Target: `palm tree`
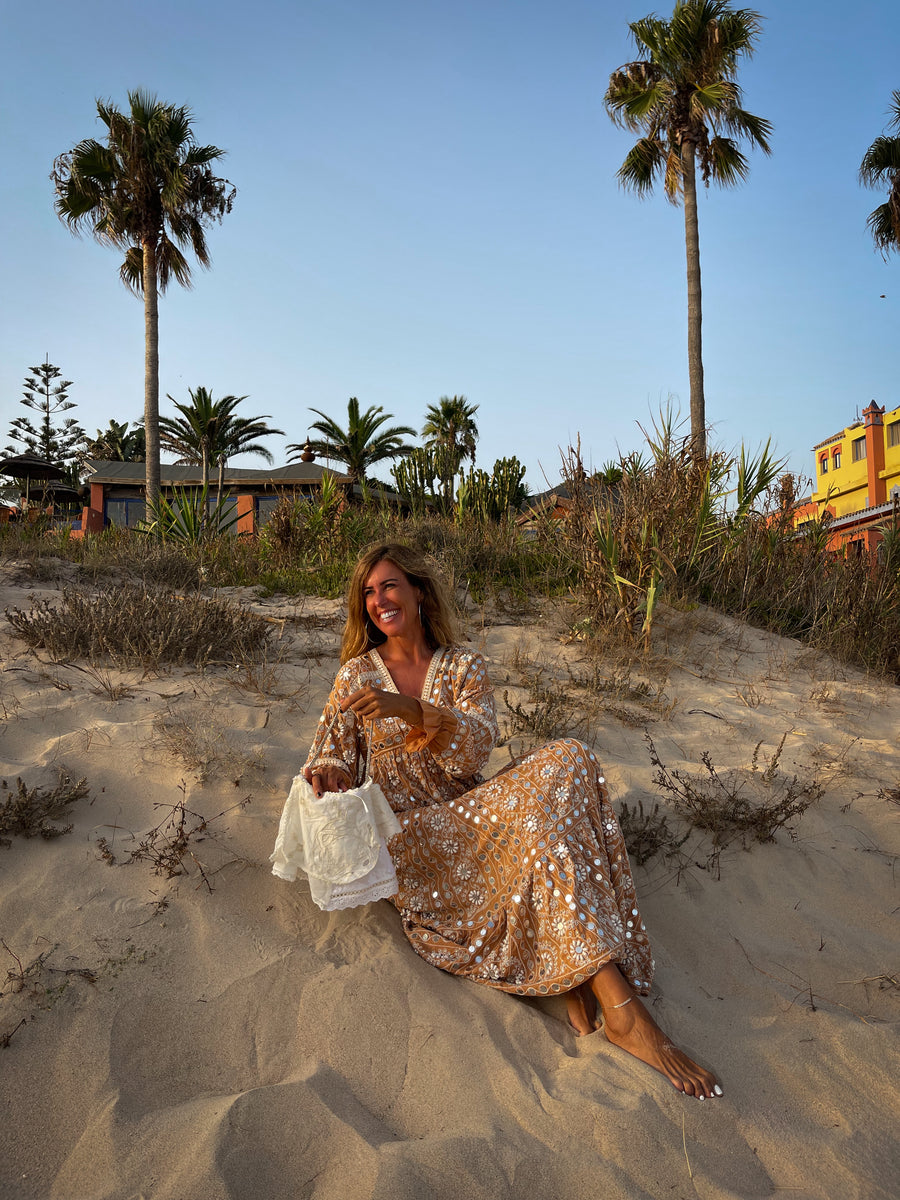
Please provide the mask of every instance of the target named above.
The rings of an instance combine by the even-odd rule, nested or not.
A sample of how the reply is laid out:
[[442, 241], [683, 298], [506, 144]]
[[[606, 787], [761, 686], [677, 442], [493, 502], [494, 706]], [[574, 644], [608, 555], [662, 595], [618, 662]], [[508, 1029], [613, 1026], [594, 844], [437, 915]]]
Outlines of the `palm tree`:
[[[886, 259], [890, 251], [900, 251], [900, 136], [890, 136], [882, 134], [875, 140], [865, 153], [859, 172], [860, 181], [864, 186], [875, 189], [890, 188], [887, 201], [875, 209], [868, 217], [867, 224], [876, 246]], [[900, 89], [892, 92], [892, 101], [890, 109], [893, 114], [887, 127], [900, 131]]]
[[285, 436], [283, 430], [269, 427], [264, 423], [270, 414], [263, 414], [256, 418], [250, 418], [231, 416], [224, 424], [218, 440], [219, 444], [213, 453], [218, 467], [217, 492], [217, 503], [221, 503], [224, 487], [224, 472], [228, 459], [239, 454], [253, 454], [262, 458], [270, 466], [274, 461], [272, 454], [253, 439], [273, 435]]
[[82, 451], [82, 455], [87, 458], [94, 458], [108, 461], [139, 462], [145, 461], [145, 431], [142, 423], [134, 422], [129, 432], [128, 422], [120, 423], [111, 418], [107, 429], [103, 430], [98, 429], [95, 439], [85, 437]]
[[218, 467], [218, 501], [221, 501], [224, 482], [224, 470], [228, 459], [239, 453], [258, 455], [270, 464], [274, 461], [271, 453], [254, 439], [274, 435], [282, 435], [284, 431], [266, 426], [267, 414], [249, 418], [236, 416], [234, 409], [248, 397], [229, 395], [215, 401], [210, 391], [202, 386], [189, 391], [190, 403], [181, 403], [168, 396], [181, 416], [174, 418], [162, 417], [159, 422], [161, 447], [178, 455], [176, 463], [201, 464], [203, 490], [208, 489], [211, 464], [216, 463]]
[[[348, 426], [344, 430], [322, 410], [310, 409], [322, 419], [311, 424], [310, 428], [320, 434], [322, 438], [309, 442], [313, 453], [343, 464], [350, 479], [350, 487], [365, 480], [370, 469], [380, 462], [409, 454], [415, 447], [403, 442], [403, 436], [416, 434], [414, 429], [404, 426], [380, 428], [394, 416], [383, 412], [382, 406], [372, 406], [360, 415], [358, 398], [351, 397], [348, 402]], [[288, 452], [295, 452], [290, 462], [296, 461], [304, 448], [300, 443], [287, 446]]]
[[204, 229], [231, 211], [235, 189], [212, 173], [211, 166], [224, 152], [213, 145], [198, 146], [193, 137], [190, 109], [167, 105], [142, 90], [128, 93], [130, 111], [125, 115], [109, 102], [97, 101], [98, 116], [108, 130], [106, 144], [87, 138], [55, 160], [52, 176], [56, 192], [55, 212], [76, 234], [88, 227], [98, 241], [125, 251], [119, 277], [132, 292], [143, 295], [145, 319], [145, 370], [146, 502], [152, 511], [159, 498], [159, 420], [158, 293], [164, 293], [171, 279], [188, 288], [192, 272], [181, 248], [190, 248], [202, 267], [211, 264]]
[[696, 172], [698, 163], [704, 184], [733, 185], [746, 177], [750, 166], [733, 137], [744, 138], [768, 154], [771, 123], [741, 108], [742, 94], [735, 78], [741, 55], [751, 56], [763, 18], [750, 9], [731, 9], [725, 0], [686, 0], [677, 4], [669, 21], [651, 15], [629, 25], [641, 59], [624, 65], [611, 75], [604, 102], [614, 123], [642, 135], [629, 152], [617, 175], [622, 185], [644, 196], [661, 175], [667, 198], [674, 204], [683, 196], [688, 288], [688, 345], [692, 451], [697, 458], [706, 455], [706, 425], [701, 336], [702, 314]]
[[468, 404], [466, 397], [456, 395], [452, 397], [442, 396], [436, 405], [430, 405], [426, 411], [426, 422], [422, 430], [422, 436], [426, 438], [426, 447], [442, 447], [448, 452], [444, 457], [446, 473], [442, 477], [444, 499], [452, 506], [454, 499], [454, 476], [459, 472], [466, 457], [470, 458], [474, 464], [476, 443], [478, 436], [478, 430], [473, 417], [479, 406]]

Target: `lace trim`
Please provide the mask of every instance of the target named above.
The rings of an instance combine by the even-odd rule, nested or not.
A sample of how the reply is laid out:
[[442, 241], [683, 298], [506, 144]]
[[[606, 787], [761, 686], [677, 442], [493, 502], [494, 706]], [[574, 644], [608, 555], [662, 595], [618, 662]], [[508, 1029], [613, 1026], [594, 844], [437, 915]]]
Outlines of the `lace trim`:
[[354, 777], [354, 773], [348, 765], [342, 760], [328, 756], [319, 756], [315, 761], [315, 766], [330, 766], [338, 768], [345, 772], [350, 780], [352, 781]]
[[[377, 649], [371, 648], [368, 653], [386, 684], [386, 690], [395, 694], [400, 694], [398, 689], [390, 673]], [[440, 646], [434, 653], [430, 663], [421, 695], [415, 699], [424, 700], [432, 688], [435, 672], [447, 649]]]
[[493, 737], [494, 733], [490, 721], [477, 711], [471, 711], [467, 709], [464, 714], [465, 718], [474, 722], [480, 725], [488, 731]]
[[325, 911], [333, 911], [356, 907], [384, 899], [389, 899], [398, 893], [398, 883], [395, 877], [380, 884], [371, 884], [365, 888], [356, 887], [354, 891], [348, 891], [334, 892], [326, 904], [320, 906]]
[[388, 899], [397, 894], [399, 889], [395, 868], [386, 846], [382, 842], [377, 860], [370, 872], [361, 878], [342, 884], [331, 884], [312, 875], [308, 876], [311, 898], [322, 911], [332, 911], [355, 907], [383, 899]]
[[420, 698], [425, 701], [433, 689], [435, 677], [441, 663], [442, 663], [446, 653], [446, 648], [439, 648], [432, 658], [424, 684]]
[[[436, 676], [448, 651], [447, 647], [439, 647], [432, 656], [420, 695], [417, 699], [421, 714], [421, 723], [411, 726], [405, 740], [407, 749], [414, 753], [433, 743], [435, 752], [439, 753], [446, 749], [458, 727], [458, 720], [446, 710], [432, 704], [425, 699], [433, 689]], [[367, 651], [387, 685], [387, 689], [394, 694], [400, 693], [387, 667], [377, 650], [373, 648]]]

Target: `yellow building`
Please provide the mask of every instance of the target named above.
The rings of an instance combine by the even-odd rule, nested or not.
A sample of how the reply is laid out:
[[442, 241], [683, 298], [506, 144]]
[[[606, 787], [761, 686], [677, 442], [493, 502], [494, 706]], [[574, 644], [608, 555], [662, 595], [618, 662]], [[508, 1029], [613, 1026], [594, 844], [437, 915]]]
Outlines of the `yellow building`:
[[864, 418], [814, 446], [816, 490], [797, 509], [797, 525], [802, 528], [803, 523], [826, 512], [831, 516], [832, 547], [838, 549], [851, 542], [857, 549], [874, 549], [880, 539], [877, 529], [900, 505], [900, 406], [888, 412], [873, 401], [862, 413]]

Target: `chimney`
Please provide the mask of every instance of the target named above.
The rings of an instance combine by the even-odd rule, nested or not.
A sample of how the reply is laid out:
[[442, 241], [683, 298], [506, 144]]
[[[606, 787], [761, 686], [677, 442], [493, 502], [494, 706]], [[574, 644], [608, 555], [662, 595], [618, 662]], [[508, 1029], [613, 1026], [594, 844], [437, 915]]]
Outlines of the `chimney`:
[[873, 400], [869, 406], [863, 410], [865, 429], [868, 492], [868, 507], [877, 507], [887, 502], [886, 480], [882, 477], [885, 467], [885, 443], [883, 421], [884, 409]]

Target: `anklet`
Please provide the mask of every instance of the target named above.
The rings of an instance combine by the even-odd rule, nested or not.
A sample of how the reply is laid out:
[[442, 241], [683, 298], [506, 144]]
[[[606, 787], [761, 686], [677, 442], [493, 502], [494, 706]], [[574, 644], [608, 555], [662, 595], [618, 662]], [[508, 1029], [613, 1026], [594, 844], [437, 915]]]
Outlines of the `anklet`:
[[622, 1002], [618, 1004], [609, 1006], [610, 1009], [618, 1009], [625, 1006], [633, 1000], [634, 996], [632, 995]]

